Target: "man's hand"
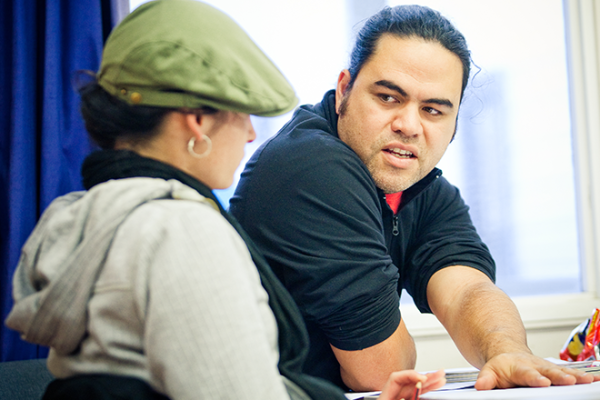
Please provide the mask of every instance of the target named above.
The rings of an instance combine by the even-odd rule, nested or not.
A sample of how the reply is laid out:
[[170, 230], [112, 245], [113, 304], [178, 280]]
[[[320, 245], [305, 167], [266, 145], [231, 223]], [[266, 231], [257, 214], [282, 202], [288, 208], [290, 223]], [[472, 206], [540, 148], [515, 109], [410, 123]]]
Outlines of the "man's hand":
[[544, 387], [552, 385], [568, 385], [589, 383], [600, 380], [600, 375], [595, 375], [587, 374], [581, 371], [557, 365], [548, 361], [528, 353], [505, 353], [494, 357], [487, 362], [481, 370], [475, 385], [476, 390], [487, 390], [495, 388], [507, 388], [519, 386]]
[[475, 386], [479, 390], [520, 386], [531, 386], [540, 387], [553, 385], [571, 385], [577, 383], [590, 383], [600, 377], [587, 375], [579, 371], [556, 365], [533, 355], [527, 345], [526, 333], [516, 307], [507, 295], [494, 285], [490, 279], [478, 270], [463, 266], [455, 266], [445, 268], [435, 273], [429, 281], [427, 292], [429, 304], [434, 313], [447, 330], [462, 354], [473, 365], [481, 370]]

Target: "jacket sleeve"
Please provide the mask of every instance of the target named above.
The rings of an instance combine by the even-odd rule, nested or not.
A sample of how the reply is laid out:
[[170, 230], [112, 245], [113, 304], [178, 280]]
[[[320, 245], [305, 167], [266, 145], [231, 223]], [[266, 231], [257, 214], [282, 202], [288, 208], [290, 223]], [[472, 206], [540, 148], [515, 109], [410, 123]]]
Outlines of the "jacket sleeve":
[[426, 291], [429, 280], [433, 274], [443, 268], [458, 265], [472, 267], [485, 273], [491, 280], [495, 280], [495, 263], [488, 249], [479, 236], [471, 220], [468, 207], [464, 202], [458, 189], [452, 185], [444, 178], [440, 177], [417, 198], [401, 210], [399, 217], [400, 229], [404, 238], [404, 249], [394, 249], [398, 257], [403, 287], [410, 293], [421, 312], [431, 312], [427, 302]]

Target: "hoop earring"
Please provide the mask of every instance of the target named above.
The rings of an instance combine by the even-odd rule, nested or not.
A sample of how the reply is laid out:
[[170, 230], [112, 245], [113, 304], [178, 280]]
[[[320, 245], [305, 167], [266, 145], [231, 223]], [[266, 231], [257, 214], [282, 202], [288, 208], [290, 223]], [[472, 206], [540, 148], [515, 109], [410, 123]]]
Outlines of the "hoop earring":
[[196, 137], [193, 137], [189, 140], [188, 145], [188, 151], [190, 155], [198, 159], [204, 158], [206, 156], [211, 152], [212, 147], [212, 143], [211, 139], [207, 136], [206, 135], [202, 135], [202, 140], [206, 142], [207, 144], [207, 148], [203, 153], [199, 154], [194, 151], [194, 147], [196, 142]]

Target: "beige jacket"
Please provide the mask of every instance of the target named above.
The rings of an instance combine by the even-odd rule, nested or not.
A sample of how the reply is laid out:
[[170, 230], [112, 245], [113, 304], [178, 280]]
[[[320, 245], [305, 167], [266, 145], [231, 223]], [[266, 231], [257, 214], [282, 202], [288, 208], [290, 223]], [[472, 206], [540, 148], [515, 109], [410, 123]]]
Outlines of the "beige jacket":
[[26, 244], [14, 278], [15, 305], [6, 324], [20, 331], [26, 340], [52, 346], [47, 366], [57, 378], [86, 373], [105, 373], [135, 376], [148, 382], [158, 391], [174, 399], [288, 399], [286, 390], [277, 368], [277, 327], [258, 274], [243, 240], [207, 199], [179, 181], [148, 178], [134, 178], [110, 181], [96, 186], [87, 192], [75, 192], [55, 200], [45, 213]]

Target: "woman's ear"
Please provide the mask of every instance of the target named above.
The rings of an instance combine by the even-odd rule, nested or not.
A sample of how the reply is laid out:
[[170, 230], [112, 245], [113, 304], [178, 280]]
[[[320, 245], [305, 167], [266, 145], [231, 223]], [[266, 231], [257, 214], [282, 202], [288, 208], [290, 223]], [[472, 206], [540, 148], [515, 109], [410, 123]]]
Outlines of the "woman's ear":
[[204, 119], [201, 114], [189, 113], [184, 114], [184, 119], [186, 127], [199, 139], [203, 134], [202, 130], [202, 126]]

